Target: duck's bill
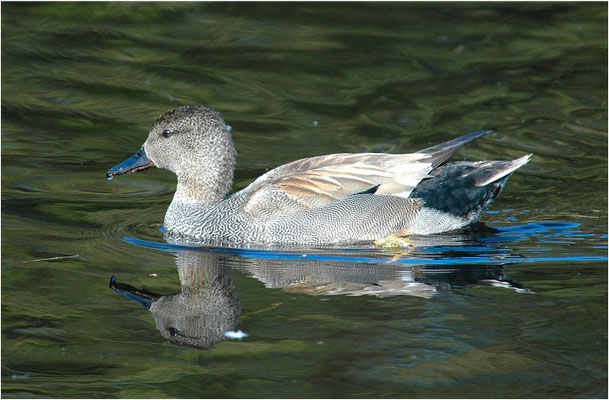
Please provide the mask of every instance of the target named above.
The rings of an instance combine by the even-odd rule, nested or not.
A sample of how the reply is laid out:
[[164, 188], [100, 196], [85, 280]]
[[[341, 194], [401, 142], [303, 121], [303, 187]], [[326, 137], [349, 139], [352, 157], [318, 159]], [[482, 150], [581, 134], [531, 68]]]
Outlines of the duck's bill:
[[117, 282], [116, 276], [112, 276], [109, 283], [109, 287], [118, 293], [130, 299], [138, 302], [147, 308], [150, 308], [152, 304], [161, 298], [161, 295], [148, 291], [144, 289], [138, 289], [133, 286], [126, 284]]
[[114, 176], [142, 170], [153, 167], [155, 166], [153, 162], [148, 158], [143, 148], [142, 148], [132, 156], [120, 164], [113, 167], [106, 172], [106, 177], [111, 178]]

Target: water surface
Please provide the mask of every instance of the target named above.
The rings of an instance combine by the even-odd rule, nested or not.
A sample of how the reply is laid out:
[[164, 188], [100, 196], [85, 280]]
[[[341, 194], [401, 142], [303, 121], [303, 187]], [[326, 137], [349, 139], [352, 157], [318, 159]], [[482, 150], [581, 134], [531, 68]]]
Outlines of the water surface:
[[[3, 3], [2, 14], [2, 396], [6, 397], [470, 397], [607, 397], [607, 4], [598, 3], [419, 3], [295, 4], [171, 3]], [[497, 132], [460, 150], [453, 159], [512, 159], [534, 152], [531, 162], [513, 175], [482, 224], [460, 232], [410, 238], [413, 247], [403, 250], [362, 247], [314, 249], [245, 249], [191, 248], [165, 243], [159, 228], [176, 183], [168, 171], [154, 170], [106, 181], [103, 172], [139, 149], [154, 118], [171, 107], [201, 103], [219, 110], [231, 126], [239, 155], [234, 188], [243, 188], [268, 169], [301, 157], [338, 152], [411, 152], [478, 129], [493, 129]], [[240, 340], [225, 340], [224, 330], [242, 331], [250, 335]]]

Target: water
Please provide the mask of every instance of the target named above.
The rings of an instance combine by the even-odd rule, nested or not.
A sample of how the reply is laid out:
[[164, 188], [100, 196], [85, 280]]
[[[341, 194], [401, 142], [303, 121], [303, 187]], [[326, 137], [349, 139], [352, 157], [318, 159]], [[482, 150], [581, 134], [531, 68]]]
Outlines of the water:
[[[7, 397], [607, 397], [607, 5], [601, 3], [349, 4], [49, 3], [41, 4], [2, 4], [2, 396]], [[338, 152], [411, 152], [477, 129], [494, 129], [496, 133], [460, 150], [454, 159], [512, 159], [534, 152], [533, 160], [513, 176], [482, 224], [462, 232], [410, 238], [412, 248], [397, 250], [365, 247], [313, 249], [194, 249], [164, 243], [159, 228], [176, 183], [170, 172], [155, 170], [106, 181], [104, 172], [138, 150], [154, 118], [170, 107], [199, 103], [219, 109], [231, 126], [239, 155], [235, 188], [244, 187], [269, 168], [301, 157]], [[223, 341], [225, 331], [243, 332], [247, 337]]]

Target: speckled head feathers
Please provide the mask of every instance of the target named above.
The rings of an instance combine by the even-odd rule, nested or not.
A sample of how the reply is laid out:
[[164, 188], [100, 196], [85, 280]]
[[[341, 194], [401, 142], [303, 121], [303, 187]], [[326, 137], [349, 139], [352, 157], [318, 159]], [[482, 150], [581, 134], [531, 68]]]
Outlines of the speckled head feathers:
[[[229, 129], [225, 123], [220, 113], [209, 108], [201, 106], [183, 106], [165, 112], [155, 120], [148, 137], [143, 147], [147, 156], [159, 168], [167, 169], [175, 173], [183, 184], [178, 186], [178, 195], [182, 195], [192, 198], [221, 198], [229, 191], [232, 184], [233, 171], [236, 161], [236, 154]], [[181, 188], [188, 188], [188, 193], [180, 193]]]
[[216, 111], [210, 108], [202, 106], [182, 106], [170, 110], [160, 115], [154, 122], [153, 126], [164, 123], [171, 123], [177, 120], [186, 118], [201, 117], [207, 118], [212, 120], [216, 120], [223, 123], [223, 120], [220, 114]]

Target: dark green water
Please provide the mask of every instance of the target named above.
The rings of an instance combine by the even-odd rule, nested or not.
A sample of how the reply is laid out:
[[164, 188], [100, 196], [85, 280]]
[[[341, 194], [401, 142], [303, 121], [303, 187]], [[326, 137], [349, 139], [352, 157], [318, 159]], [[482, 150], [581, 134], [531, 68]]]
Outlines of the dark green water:
[[[4, 3], [2, 14], [2, 397], [607, 397], [607, 3], [408, 3], [307, 4], [101, 3]], [[267, 169], [306, 156], [340, 152], [411, 152], [477, 129], [496, 129], [496, 133], [460, 150], [455, 159], [511, 159], [534, 152], [533, 160], [513, 176], [481, 227], [464, 232], [414, 238], [408, 252], [368, 249], [269, 251], [178, 250], [164, 244], [159, 228], [174, 190], [174, 175], [159, 169], [106, 182], [103, 172], [139, 149], [154, 118], [167, 109], [184, 104], [203, 104], [220, 110], [232, 128], [239, 156], [235, 187], [244, 187]], [[111, 275], [124, 293], [137, 289], [164, 295], [148, 310], [107, 287]], [[248, 332], [247, 339], [222, 341], [217, 332], [228, 328]]]

